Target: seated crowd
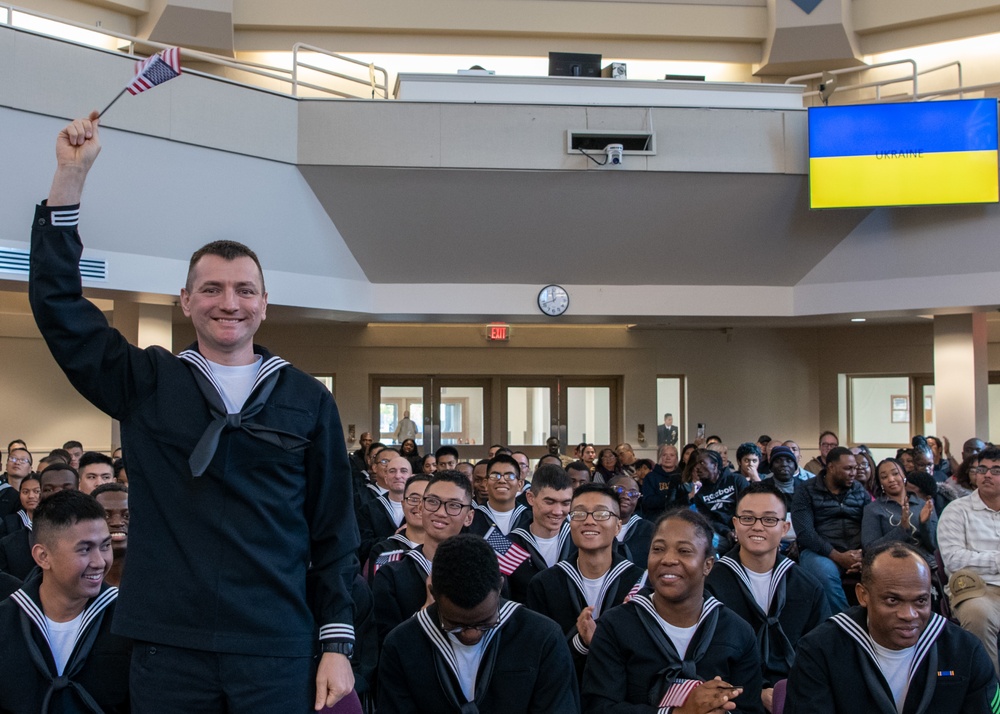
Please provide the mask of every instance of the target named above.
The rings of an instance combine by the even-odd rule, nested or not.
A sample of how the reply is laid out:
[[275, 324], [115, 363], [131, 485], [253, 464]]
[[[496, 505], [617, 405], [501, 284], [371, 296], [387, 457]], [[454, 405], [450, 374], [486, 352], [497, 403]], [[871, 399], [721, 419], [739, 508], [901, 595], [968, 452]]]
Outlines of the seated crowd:
[[[356, 641], [352, 658], [357, 696], [336, 705], [332, 711], [427, 712], [660, 712], [704, 714], [723, 712], [1000, 712], [997, 643], [1000, 632], [1000, 449], [974, 438], [965, 442], [960, 462], [951, 456], [947, 439], [916, 436], [911, 447], [876, 464], [866, 447], [842, 448], [833, 432], [823, 432], [817, 457], [803, 465], [798, 444], [762, 436], [735, 449], [735, 465], [718, 436], [683, 447], [661, 443], [655, 461], [638, 458], [630, 445], [601, 449], [582, 443], [567, 457], [554, 437], [533, 469], [527, 454], [495, 444], [477, 463], [464, 463], [451, 445], [422, 457], [413, 437], [398, 445], [376, 444], [367, 432], [350, 458], [360, 545], [353, 592]], [[35, 464], [25, 442], [10, 443], [0, 491], [0, 661], [8, 676], [0, 692], [0, 712], [128, 711], [128, 661], [132, 645], [109, 629], [128, 542], [128, 478], [122, 461], [68, 442]]]

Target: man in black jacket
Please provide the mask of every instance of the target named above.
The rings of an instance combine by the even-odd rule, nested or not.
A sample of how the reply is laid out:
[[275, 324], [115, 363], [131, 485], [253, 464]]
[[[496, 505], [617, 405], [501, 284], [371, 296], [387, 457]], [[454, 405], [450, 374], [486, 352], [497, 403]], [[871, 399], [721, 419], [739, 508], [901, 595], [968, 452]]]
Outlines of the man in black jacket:
[[801, 640], [789, 679], [784, 714], [839, 714], [846, 711], [876, 714], [1000, 714], [1000, 692], [993, 667], [980, 642], [974, 636], [931, 611], [930, 567], [918, 550], [906, 542], [889, 542], [867, 550], [863, 561], [861, 581], [856, 590], [861, 606], [832, 617]]
[[827, 452], [827, 466], [817, 477], [808, 481], [793, 496], [792, 519], [800, 552], [800, 565], [817, 578], [823, 586], [833, 614], [847, 610], [848, 604], [842, 581], [843, 576], [859, 573], [861, 565], [861, 528], [863, 509], [871, 500], [864, 486], [855, 480], [856, 458], [846, 447], [836, 447]]
[[[267, 298], [260, 262], [250, 248], [227, 240], [209, 244], [193, 254], [179, 305], [192, 324], [198, 341], [178, 356], [156, 346], [143, 350], [131, 345], [83, 295], [79, 267], [82, 246], [77, 229], [84, 181], [100, 150], [97, 112], [73, 122], [59, 134], [56, 148], [57, 168], [46, 204], [37, 207], [33, 224], [29, 296], [37, 324], [54, 357], [75, 388], [99, 409], [120, 421], [130, 478], [130, 553], [114, 624], [114, 633], [136, 639], [131, 678], [133, 711], [182, 712], [226, 706], [236, 711], [281, 712], [331, 705], [351, 691], [353, 636], [351, 593], [358, 543], [348, 460], [338, 410], [329, 392], [317, 380], [252, 342], [266, 314]], [[311, 564], [318, 580], [314, 614], [306, 595], [306, 569]], [[322, 649], [317, 667], [312, 657]]]

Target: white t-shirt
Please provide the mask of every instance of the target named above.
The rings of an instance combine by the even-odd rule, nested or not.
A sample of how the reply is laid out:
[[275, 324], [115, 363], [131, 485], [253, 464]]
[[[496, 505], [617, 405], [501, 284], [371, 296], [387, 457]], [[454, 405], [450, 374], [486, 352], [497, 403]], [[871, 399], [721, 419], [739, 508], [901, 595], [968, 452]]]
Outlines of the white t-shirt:
[[394, 523], [398, 526], [403, 522], [403, 510], [402, 501], [398, 502], [388, 499]]
[[671, 641], [681, 658], [685, 657], [687, 649], [697, 629], [697, 624], [687, 628], [678, 627], [671, 624], [660, 618], [661, 625]]
[[47, 623], [49, 644], [57, 670], [57, 675], [61, 676], [72, 653], [83, 619], [83, 611], [77, 617], [67, 622], [56, 622], [46, 617]]
[[497, 511], [491, 507], [488, 507], [491, 513], [495, 524], [505, 536], [509, 533], [511, 526], [511, 519], [514, 509], [504, 512]]
[[581, 576], [584, 587], [584, 594], [586, 602], [588, 606], [594, 607], [593, 617], [596, 621], [600, 615], [600, 604], [598, 601], [599, 595], [608, 573], [596, 579], [591, 579]]
[[463, 693], [468, 701], [473, 701], [475, 694], [476, 678], [485, 647], [486, 637], [481, 638], [477, 644], [471, 646], [462, 644], [454, 634], [448, 634], [448, 638], [456, 657], [458, 668], [458, 673]]
[[899, 650], [890, 650], [873, 641], [874, 648], [883, 674], [894, 697], [898, 714], [902, 714], [903, 708], [907, 693], [909, 682], [907, 677], [911, 663], [915, 653], [915, 646]]
[[749, 577], [752, 592], [756, 601], [766, 614], [769, 610], [770, 601], [769, 598], [769, 591], [772, 574], [770, 570], [765, 573], [757, 573], [746, 568], [745, 571]]
[[550, 538], [542, 538], [535, 536], [536, 545], [539, 552], [548, 567], [552, 567], [558, 561], [559, 553], [559, 534]]
[[251, 392], [263, 358], [258, 355], [254, 363], [247, 365], [229, 366], [219, 364], [209, 361], [210, 368], [216, 381], [222, 389], [222, 397], [229, 413], [239, 413], [242, 409]]

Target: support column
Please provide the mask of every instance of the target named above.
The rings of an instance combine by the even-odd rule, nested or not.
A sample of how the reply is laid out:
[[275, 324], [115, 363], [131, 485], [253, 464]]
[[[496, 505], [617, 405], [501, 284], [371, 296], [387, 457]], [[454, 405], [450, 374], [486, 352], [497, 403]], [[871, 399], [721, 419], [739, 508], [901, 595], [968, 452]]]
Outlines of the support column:
[[852, 15], [854, 3], [850, 0], [768, 0], [769, 35], [763, 48], [761, 64], [754, 71], [755, 76], [789, 76], [863, 65], [857, 37], [853, 28]]
[[[116, 300], [111, 321], [113, 326], [122, 333], [129, 342], [142, 348], [158, 345], [172, 352], [172, 306], [144, 304]], [[118, 420], [112, 420], [112, 449], [121, 445], [120, 428]]]
[[985, 440], [989, 433], [987, 335], [986, 314], [973, 314], [934, 316], [934, 367], [937, 434], [946, 436], [951, 440], [953, 451], [960, 448], [963, 441], [975, 436]]

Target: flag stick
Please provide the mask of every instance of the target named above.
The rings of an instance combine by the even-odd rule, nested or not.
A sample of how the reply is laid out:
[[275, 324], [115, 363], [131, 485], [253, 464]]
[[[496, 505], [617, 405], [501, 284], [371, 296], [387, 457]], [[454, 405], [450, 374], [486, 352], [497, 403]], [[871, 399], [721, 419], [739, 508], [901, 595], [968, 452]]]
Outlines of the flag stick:
[[126, 88], [121, 90], [116, 96], [100, 113], [98, 117], [99, 119], [127, 90], [127, 86]]

